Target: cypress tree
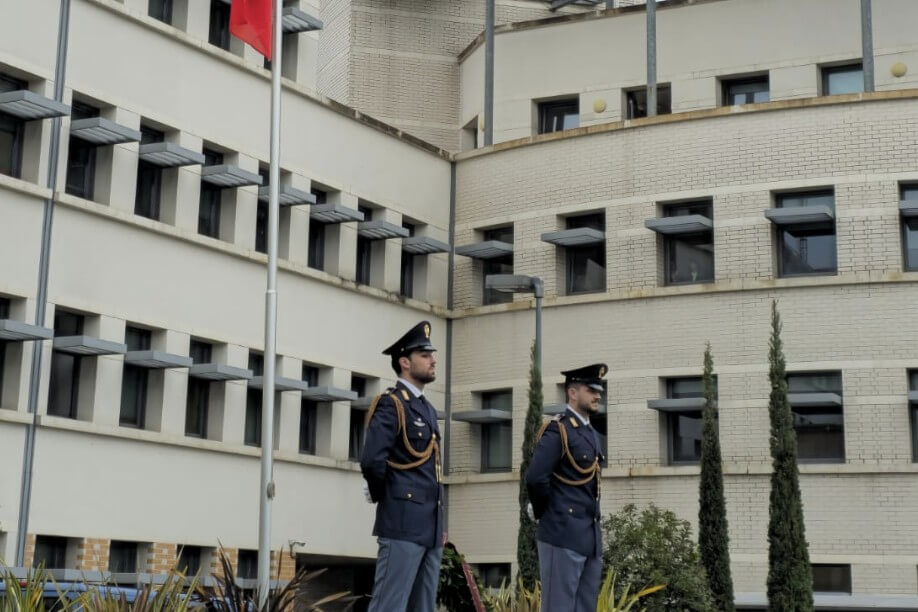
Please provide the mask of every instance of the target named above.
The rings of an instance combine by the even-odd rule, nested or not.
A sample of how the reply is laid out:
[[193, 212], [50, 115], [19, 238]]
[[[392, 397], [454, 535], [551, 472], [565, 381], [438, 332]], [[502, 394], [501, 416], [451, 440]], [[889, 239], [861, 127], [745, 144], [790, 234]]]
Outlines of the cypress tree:
[[718, 430], [718, 410], [715, 397], [715, 383], [713, 375], [713, 360], [709, 342], [704, 353], [703, 389], [704, 393], [703, 424], [703, 433], [701, 447], [701, 468], [699, 498], [699, 552], [704, 566], [716, 609], [722, 612], [734, 612], [735, 608], [729, 553], [729, 535], [725, 501], [721, 455]]
[[[529, 500], [525, 479], [535, 447], [537, 434], [542, 422], [543, 398], [541, 372], [535, 358], [535, 345], [531, 350], [531, 359], [528, 394], [528, 407], [524, 427], [519, 486], [519, 525], [517, 549], [518, 576], [527, 589], [532, 589], [539, 578], [538, 556], [536, 542], [536, 524], [528, 517], [527, 510]], [[518, 579], [517, 586], [521, 583]]]
[[797, 462], [796, 437], [791, 409], [788, 401], [785, 362], [780, 334], [782, 326], [776, 302], [772, 301], [772, 330], [769, 348], [769, 371], [770, 387], [769, 414], [771, 426], [770, 444], [773, 463], [770, 498], [768, 535], [769, 547], [769, 571], [767, 581], [767, 593], [769, 610], [785, 612], [809, 612], [813, 611], [812, 574], [805, 535], [802, 503], [799, 485], [799, 472]]

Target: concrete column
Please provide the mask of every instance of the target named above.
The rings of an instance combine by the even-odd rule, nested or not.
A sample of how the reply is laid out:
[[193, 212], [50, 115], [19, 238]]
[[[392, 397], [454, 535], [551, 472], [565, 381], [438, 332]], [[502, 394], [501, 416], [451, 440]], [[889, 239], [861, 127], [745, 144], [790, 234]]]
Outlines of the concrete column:
[[[221, 239], [253, 251], [255, 247], [255, 237], [257, 206], [257, 187], [253, 186], [225, 190], [222, 196], [220, 227], [220, 235]], [[226, 163], [238, 165], [242, 169], [256, 173], [258, 172], [258, 160], [243, 154], [235, 154], [226, 158]]]
[[[281, 208], [279, 222], [279, 238], [278, 242], [279, 258], [305, 266], [308, 262], [308, 244], [310, 209], [308, 205]], [[281, 177], [282, 184], [307, 192], [311, 191], [311, 179], [295, 174], [288, 174]]]
[[195, 37], [207, 41], [209, 36], [210, 14], [210, 2], [198, 0], [174, 0], [173, 5], [172, 24], [176, 27]]
[[[197, 231], [198, 204], [200, 197], [200, 165], [166, 169], [162, 170], [162, 181], [160, 215], [160, 221], [193, 232]], [[203, 143], [200, 137], [184, 132], [176, 132], [166, 134], [166, 141], [174, 143], [196, 152], [201, 152]]]
[[[52, 120], [30, 120], [24, 123], [22, 152], [21, 157], [21, 179], [35, 183], [44, 188], [47, 184], [48, 160], [52, 127]], [[32, 91], [48, 98], [54, 98], [54, 82], [49, 80], [29, 82], [28, 88]]]
[[[350, 402], [343, 402], [319, 403], [317, 411], [316, 448], [316, 455], [346, 460], [348, 458], [350, 418]], [[350, 371], [339, 368], [323, 368], [320, 373], [319, 382], [321, 386], [332, 386], [345, 389], [350, 389], [351, 375]]]
[[[19, 412], [28, 412], [28, 401], [32, 353], [36, 346], [37, 342], [8, 342], [5, 347], [4, 371], [2, 376], [3, 384], [0, 390], [0, 408], [15, 410]], [[30, 299], [12, 300], [10, 307], [10, 317], [15, 320], [32, 322], [36, 306], [34, 299]], [[43, 352], [43, 358], [47, 357], [51, 349], [51, 341], [45, 341]], [[47, 310], [53, 311], [53, 305], [49, 305]]]
[[[370, 285], [398, 294], [400, 287], [401, 261], [401, 239], [375, 240], [371, 248], [371, 256]], [[396, 225], [400, 226], [402, 222], [402, 214], [386, 209], [373, 209], [373, 220], [384, 220]]]
[[[55, 187], [56, 191], [65, 192], [66, 188], [67, 164], [69, 157], [70, 132], [71, 118], [68, 114], [67, 116], [61, 117], [61, 135], [58, 152], [58, 157], [57, 174]], [[71, 106], [73, 92], [72, 88], [66, 87], [64, 89], [62, 102]], [[52, 90], [49, 97], [53, 97], [53, 90]]]
[[[326, 231], [325, 272], [353, 281], [356, 277], [356, 248], [357, 240], [356, 223], [328, 224]], [[354, 195], [342, 192], [329, 192], [327, 201], [357, 210], [358, 204], [358, 198]]]
[[[294, 453], [298, 452], [300, 411], [302, 397], [300, 392], [291, 392], [277, 393], [275, 416], [274, 446], [276, 450]], [[276, 371], [278, 376], [296, 379], [300, 379], [302, 374], [302, 360], [281, 356], [278, 360]]]
[[[108, 427], [115, 427], [119, 425], [124, 359], [123, 355], [104, 355], [96, 357], [83, 357], [81, 364], [77, 418]], [[119, 343], [124, 343], [126, 323], [124, 319], [101, 315], [86, 318], [84, 325], [84, 334]]]
[[[149, 418], [152, 414], [149, 406], [147, 407], [148, 421], [148, 428], [177, 436], [184, 436], [185, 428], [185, 417], [187, 404], [188, 368], [172, 368], [164, 370], [161, 391], [161, 405], [157, 407], [160, 417], [159, 427], [155, 428]], [[190, 340], [190, 334], [168, 330], [153, 335], [153, 348], [174, 354], [186, 356], [189, 354]]]
[[[94, 200], [98, 202], [126, 212], [133, 213], [135, 207], [139, 143], [126, 143], [117, 145], [98, 147], [96, 154], [96, 163], [94, 193]], [[121, 108], [114, 107], [103, 109], [100, 113], [102, 117], [134, 130], [140, 130], [140, 115]]]
[[[446, 307], [447, 300], [448, 253], [438, 253], [424, 256], [415, 256], [414, 287], [414, 298], [432, 304]], [[449, 240], [448, 232], [428, 225], [418, 226], [417, 235], [430, 237], [445, 242]]]
[[[244, 441], [244, 429], [247, 383], [243, 380], [213, 384], [211, 389], [207, 428], [208, 438], [236, 445], [242, 445]], [[238, 367], [248, 368], [248, 347], [232, 344], [214, 345], [212, 358], [216, 362]]]

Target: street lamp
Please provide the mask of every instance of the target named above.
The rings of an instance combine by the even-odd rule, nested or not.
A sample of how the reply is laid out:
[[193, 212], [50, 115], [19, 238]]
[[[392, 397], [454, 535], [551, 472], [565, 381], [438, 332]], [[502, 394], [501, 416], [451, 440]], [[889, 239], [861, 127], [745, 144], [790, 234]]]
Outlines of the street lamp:
[[544, 295], [542, 280], [538, 277], [533, 276], [506, 274], [493, 274], [485, 277], [485, 288], [507, 293], [530, 293], [534, 295], [536, 305], [535, 336], [535, 358], [537, 367], [541, 373], [541, 317], [542, 299]]

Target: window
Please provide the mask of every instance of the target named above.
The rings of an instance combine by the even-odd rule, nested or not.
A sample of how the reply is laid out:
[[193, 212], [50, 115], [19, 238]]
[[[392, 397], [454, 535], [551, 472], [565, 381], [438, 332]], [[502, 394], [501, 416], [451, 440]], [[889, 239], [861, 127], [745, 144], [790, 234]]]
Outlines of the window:
[[[91, 200], [93, 196], [96, 153], [96, 146], [83, 140], [71, 137], [69, 141], [69, 152], [67, 164], [66, 185], [66, 192], [77, 197]], [[77, 120], [99, 116], [98, 109], [80, 102], [74, 101], [71, 108], [71, 120]]]
[[138, 546], [136, 542], [129, 542], [112, 540], [110, 544], [109, 563], [109, 571], [113, 573], [135, 573], [137, 569]]
[[[135, 201], [135, 214], [155, 220], [159, 220], [162, 182], [162, 168], [141, 160], [138, 164], [137, 187]], [[164, 141], [164, 134], [157, 130], [141, 125], [141, 144], [160, 142]]]
[[[414, 266], [415, 260], [415, 255], [402, 250], [401, 255], [400, 295], [407, 297], [413, 297]], [[410, 236], [415, 236], [415, 225], [407, 222], [403, 222], [402, 227], [408, 230]]]
[[[701, 409], [665, 413], [667, 425], [667, 435], [669, 459], [670, 464], [696, 463], [700, 461], [703, 423]], [[688, 377], [666, 379], [666, 389], [667, 399], [686, 399], [703, 397], [703, 382], [701, 377]]]
[[722, 84], [723, 95], [722, 99], [725, 106], [769, 102], [769, 77], [766, 75], [760, 77], [724, 80]]
[[[714, 281], [714, 248], [712, 231], [703, 231], [698, 233], [671, 235], [663, 235], [665, 284], [671, 285], [710, 282]], [[691, 215], [700, 215], [713, 220], [713, 207], [710, 199], [664, 206], [664, 217], [675, 217]]]
[[851, 571], [851, 565], [831, 564], [812, 564], [813, 588], [813, 593], [838, 593], [851, 594], [852, 590]]
[[229, 17], [230, 19], [230, 5], [222, 0], [211, 0], [210, 5], [209, 35], [208, 39], [210, 44], [217, 46], [225, 50], [229, 50], [230, 46]]
[[[918, 462], [918, 400], [909, 401], [909, 408], [911, 427], [911, 437], [913, 462]], [[910, 398], [914, 393], [918, 393], [918, 370], [913, 370], [908, 373], [909, 381], [909, 386]]]
[[[310, 219], [309, 224], [308, 266], [314, 269], [320, 270], [324, 270], [325, 264], [325, 246], [326, 224], [314, 219]], [[327, 192], [321, 189], [313, 188], [311, 191], [316, 199], [316, 204], [323, 204], [327, 202]]]
[[[125, 363], [123, 372], [122, 383], [121, 406], [119, 425], [144, 429], [148, 378], [149, 371], [145, 368]], [[151, 331], [139, 328], [127, 326], [125, 334], [125, 341], [128, 351], [136, 351], [149, 350], [151, 341]]]
[[[362, 284], [370, 285], [371, 269], [372, 247], [372, 240], [358, 235], [357, 242], [356, 275], [356, 282]], [[362, 205], [358, 205], [358, 210], [364, 214], [364, 220], [368, 221], [372, 220], [372, 209]]]
[[258, 564], [258, 550], [240, 549], [238, 554], [237, 577], [243, 579], [253, 579], [257, 578]]
[[[207, 438], [207, 428], [208, 412], [211, 382], [204, 379], [189, 377], [186, 406], [185, 436]], [[211, 363], [212, 355], [212, 344], [196, 340], [191, 340], [190, 345], [190, 356], [195, 364]]]
[[[626, 119], [633, 119], [647, 117], [647, 87], [643, 87], [625, 91], [625, 110], [624, 114]], [[669, 85], [661, 85], [657, 84], [657, 115], [671, 114], [671, 91]]]
[[[903, 217], [902, 222], [903, 236], [904, 266], [906, 271], [914, 271], [918, 270], [918, 217]], [[918, 185], [902, 185], [900, 188], [900, 201], [918, 201]]]
[[[269, 214], [269, 204], [258, 199], [256, 214], [255, 243], [255, 250], [261, 253], [267, 253], [267, 246]], [[269, 169], [266, 167], [260, 167], [259, 174], [262, 178], [262, 185], [269, 185]]]
[[349, 435], [349, 458], [354, 461], [358, 461], [364, 445], [365, 437], [365, 424], [364, 424], [366, 413], [359, 409], [351, 407], [350, 412]]
[[[486, 276], [494, 274], [513, 274], [513, 253], [495, 258], [483, 261], [483, 305], [513, 302], [513, 294], [484, 287]], [[513, 226], [507, 226], [483, 231], [483, 241], [501, 241], [512, 245], [514, 238]]]
[[37, 567], [41, 566], [46, 569], [65, 569], [67, 552], [68, 539], [65, 537], [38, 535], [35, 541], [35, 549], [33, 558], [32, 567]]
[[[299, 440], [299, 453], [306, 454], [314, 455], [316, 448], [316, 434], [317, 402], [304, 398], [301, 401]], [[319, 378], [319, 368], [308, 364], [303, 364], [301, 379], [311, 387], [317, 386]]]
[[[843, 407], [837, 404], [808, 401], [795, 402], [795, 398], [791, 397], [791, 408], [797, 440], [798, 460], [806, 462], [838, 462], [845, 460], [844, 426]], [[840, 398], [842, 394], [842, 378], [840, 372], [824, 372], [822, 373], [796, 373], [787, 375], [788, 394], [794, 394], [825, 394], [835, 394]]]
[[[78, 402], [80, 373], [83, 357], [76, 355], [54, 351], [52, 355], [50, 377], [48, 415], [77, 419], [77, 406]], [[80, 315], [60, 310], [56, 310], [54, 318], [54, 337], [77, 336], [83, 333], [84, 317]]]
[[176, 564], [176, 568], [187, 576], [192, 576], [196, 574], [201, 570], [202, 564], [203, 549], [199, 546], [184, 545], [180, 547]]
[[[779, 276], [784, 277], [805, 275], [834, 274], [837, 270], [835, 221], [796, 224], [777, 226]], [[788, 208], [825, 206], [834, 212], [834, 191], [815, 191], [784, 194], [779, 194], [776, 199], [776, 208]]]
[[148, 11], [149, 16], [168, 24], [172, 24], [172, 0], [149, 0]]
[[485, 587], [493, 589], [499, 589], [503, 586], [510, 585], [511, 575], [511, 563], [482, 563], [477, 565], [478, 573], [482, 583]]
[[[568, 295], [606, 291], [606, 258], [605, 247], [604, 243], [570, 247], [566, 247], [566, 287]], [[605, 215], [601, 213], [566, 218], [567, 229], [586, 227], [605, 232]]]
[[828, 67], [822, 68], [822, 95], [830, 95], [859, 93], [864, 91], [864, 81], [862, 65], [861, 62], [842, 66]]
[[[502, 472], [511, 470], [512, 444], [512, 421], [508, 420], [500, 422], [482, 424], [482, 447], [481, 472]], [[481, 394], [482, 409], [486, 410], [491, 409], [505, 411], [509, 419], [512, 413], [512, 390], [486, 392]]]
[[[198, 221], [198, 233], [213, 238], [219, 238], [222, 191], [218, 186], [202, 181], [201, 180]], [[203, 153], [205, 160], [204, 167], [223, 164], [223, 155], [219, 152], [204, 148]]]
[[576, 97], [570, 99], [538, 103], [538, 133], [542, 134], [566, 130], [579, 127], [579, 101]]
[[[22, 152], [24, 137], [24, 122], [19, 118], [0, 112], [0, 174], [20, 178]], [[27, 83], [0, 73], [0, 93], [27, 89]]]
[[[261, 446], [261, 424], [262, 402], [262, 390], [251, 388], [247, 389], [244, 437], [244, 444], [254, 446]], [[252, 371], [254, 376], [263, 376], [263, 355], [250, 352], [248, 362], [248, 369]]]

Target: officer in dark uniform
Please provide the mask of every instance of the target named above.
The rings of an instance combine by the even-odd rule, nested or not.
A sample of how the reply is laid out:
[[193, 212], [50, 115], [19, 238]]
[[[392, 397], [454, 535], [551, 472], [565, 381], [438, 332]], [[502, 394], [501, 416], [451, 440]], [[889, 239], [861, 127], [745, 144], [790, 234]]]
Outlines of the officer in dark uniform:
[[603, 388], [602, 381], [608, 370], [606, 364], [597, 364], [564, 372], [567, 401], [566, 411], [544, 424], [525, 478], [534, 516], [539, 521], [537, 538], [542, 596], [542, 612], [595, 612], [601, 580], [602, 552], [600, 528], [600, 464], [603, 460], [600, 436], [589, 423], [590, 416], [597, 413]]
[[441, 439], [435, 409], [422, 394], [425, 385], [435, 380], [436, 350], [430, 343], [430, 323], [423, 320], [382, 353], [390, 356], [392, 366], [399, 378], [397, 384], [377, 397], [367, 413], [365, 443], [360, 462], [371, 501], [377, 503], [376, 519], [373, 534], [377, 536], [379, 547], [370, 612], [433, 612], [436, 607], [436, 594], [444, 540], [439, 443]]

